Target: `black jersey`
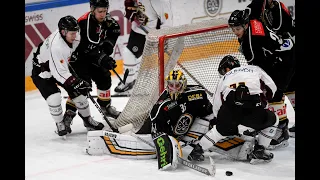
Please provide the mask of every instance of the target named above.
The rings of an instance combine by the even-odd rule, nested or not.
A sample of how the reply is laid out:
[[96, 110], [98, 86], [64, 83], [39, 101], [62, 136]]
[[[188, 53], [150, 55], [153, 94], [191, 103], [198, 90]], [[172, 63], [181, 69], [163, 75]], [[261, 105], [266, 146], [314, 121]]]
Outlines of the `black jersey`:
[[273, 0], [270, 4], [265, 1], [267, 0], [252, 0], [252, 2], [248, 5], [246, 9], [248, 10], [250, 15], [249, 17], [252, 21], [252, 19], [256, 19], [261, 20], [264, 24], [278, 35], [282, 36], [284, 38], [291, 38], [296, 35], [294, 31], [295, 25], [294, 21], [289, 11], [285, 5], [285, 4], [277, 0]]
[[208, 115], [212, 114], [212, 105], [208, 99], [207, 100], [207, 95], [204, 89], [198, 86], [188, 85], [177, 101], [171, 100], [167, 90], [164, 90], [156, 103], [153, 107], [149, 115], [148, 120], [151, 120], [151, 125], [152, 127], [151, 134], [154, 134], [158, 132], [163, 132], [176, 138], [186, 135], [188, 131], [197, 117], [204, 117]]
[[[104, 21], [100, 24], [89, 11], [82, 16], [78, 20], [80, 28], [81, 40], [79, 45], [77, 49], [78, 57], [77, 61], [89, 61], [87, 60], [93, 61], [97, 59], [94, 57], [99, 57], [99, 53], [103, 52], [108, 55], [110, 55], [113, 53], [113, 49], [120, 34], [120, 27], [116, 20], [112, 18], [109, 13]], [[92, 62], [96, 64], [98, 63]]]
[[249, 25], [245, 33], [242, 38], [238, 40], [240, 44], [240, 52], [244, 55], [246, 60], [249, 65], [256, 65], [260, 67], [265, 70], [270, 68], [274, 61], [274, 57], [273, 55], [277, 49], [280, 49], [282, 39], [278, 36], [272, 31], [268, 30], [260, 20], [254, 19], [255, 20], [250, 20]]

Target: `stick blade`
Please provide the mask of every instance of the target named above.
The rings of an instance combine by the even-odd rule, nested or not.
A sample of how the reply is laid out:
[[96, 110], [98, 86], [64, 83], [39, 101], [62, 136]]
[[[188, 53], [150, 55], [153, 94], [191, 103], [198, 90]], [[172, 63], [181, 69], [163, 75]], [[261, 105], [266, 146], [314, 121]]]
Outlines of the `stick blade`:
[[209, 168], [208, 169], [211, 176], [215, 176], [216, 172], [216, 167], [215, 163], [212, 158], [212, 157], [209, 156], [210, 164]]

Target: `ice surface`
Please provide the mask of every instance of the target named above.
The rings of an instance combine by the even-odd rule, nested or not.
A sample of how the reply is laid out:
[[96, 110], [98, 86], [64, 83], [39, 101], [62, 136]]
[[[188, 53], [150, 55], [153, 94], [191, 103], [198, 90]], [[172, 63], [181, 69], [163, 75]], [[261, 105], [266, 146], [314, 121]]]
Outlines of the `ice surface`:
[[[202, 179], [200, 180], [213, 179], [220, 180], [224, 179], [237, 180], [295, 180], [295, 138], [289, 138], [289, 146], [283, 149], [275, 150], [273, 152], [275, 156], [272, 162], [265, 164], [253, 165], [228, 159], [224, 156], [217, 154], [213, 156], [217, 169], [216, 175], [214, 178], [190, 169], [181, 165], [174, 171], [161, 171], [157, 170], [157, 160], [137, 160], [121, 159], [106, 155], [102, 156], [89, 156], [83, 150], [87, 146], [86, 137], [87, 132], [79, 116], [74, 119], [72, 126], [72, 132], [65, 141], [55, 133], [56, 127], [54, 122], [49, 113], [47, 105], [45, 101], [37, 90], [32, 92], [26, 92], [25, 97], [25, 179], [32, 180], [100, 180], [104, 179], [117, 180], [175, 180], [179, 179], [188, 180]], [[122, 110], [127, 102], [129, 98], [113, 98], [112, 103], [118, 110]], [[289, 122], [289, 128], [295, 123], [295, 117], [293, 109], [290, 103], [286, 99]], [[91, 112], [96, 120], [103, 122], [102, 117], [94, 105], [90, 102]], [[183, 149], [185, 158], [191, 150], [187, 147]], [[113, 80], [112, 92], [118, 81], [116, 77]], [[199, 165], [206, 167], [209, 163], [208, 159]], [[226, 176], [225, 171], [233, 171], [233, 176]], [[62, 99], [63, 108], [65, 109], [64, 104], [67, 99]], [[66, 91], [62, 90], [62, 95], [66, 95]], [[247, 128], [241, 127], [242, 132]]]

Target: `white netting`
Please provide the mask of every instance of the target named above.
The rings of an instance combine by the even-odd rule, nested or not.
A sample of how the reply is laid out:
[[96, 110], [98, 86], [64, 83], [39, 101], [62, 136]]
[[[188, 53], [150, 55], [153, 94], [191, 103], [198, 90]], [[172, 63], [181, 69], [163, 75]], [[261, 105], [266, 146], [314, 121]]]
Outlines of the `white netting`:
[[204, 21], [197, 23], [178, 26], [166, 29], [156, 30], [150, 31], [147, 36], [142, 58], [140, 70], [130, 98], [124, 109], [116, 121], [115, 126], [120, 127], [132, 123], [137, 131], [140, 128], [151, 110], [153, 105], [157, 100], [159, 96], [159, 85], [164, 82], [159, 82], [160, 69], [159, 66], [159, 37], [180, 34], [176, 37], [167, 39], [165, 47], [167, 53], [164, 54], [164, 75], [166, 76], [171, 69], [181, 69], [187, 77], [188, 84], [197, 84], [201, 83], [208, 91], [208, 96], [211, 101], [212, 95], [219, 79], [219, 75], [217, 69], [220, 61], [225, 55], [230, 54], [236, 56], [240, 60], [241, 64], [246, 64], [245, 57], [238, 52], [239, 44], [237, 38], [227, 26], [227, 20], [214, 20]]

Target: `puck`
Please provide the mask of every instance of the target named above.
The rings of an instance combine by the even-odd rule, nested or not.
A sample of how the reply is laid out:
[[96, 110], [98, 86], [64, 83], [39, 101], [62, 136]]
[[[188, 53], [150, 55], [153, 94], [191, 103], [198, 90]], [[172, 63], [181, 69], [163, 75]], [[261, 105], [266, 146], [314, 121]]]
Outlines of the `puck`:
[[234, 174], [230, 171], [226, 171], [226, 176], [232, 176]]

